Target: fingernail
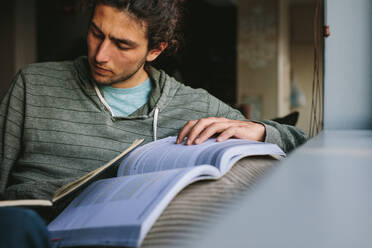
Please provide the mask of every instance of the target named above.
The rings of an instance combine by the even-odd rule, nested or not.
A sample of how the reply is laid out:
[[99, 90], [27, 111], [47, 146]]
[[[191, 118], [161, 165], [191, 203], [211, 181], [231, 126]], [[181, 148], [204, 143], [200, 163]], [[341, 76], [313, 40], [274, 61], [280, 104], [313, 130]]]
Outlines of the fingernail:
[[194, 143], [197, 144], [201, 143], [200, 142], [200, 139], [198, 139], [200, 138], [196, 139]]

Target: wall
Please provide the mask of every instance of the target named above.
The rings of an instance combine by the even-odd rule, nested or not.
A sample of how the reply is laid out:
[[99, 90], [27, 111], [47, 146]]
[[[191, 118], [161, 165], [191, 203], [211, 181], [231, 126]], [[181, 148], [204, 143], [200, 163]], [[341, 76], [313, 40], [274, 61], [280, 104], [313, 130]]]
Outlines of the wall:
[[290, 9], [291, 31], [291, 52], [290, 50], [291, 58], [292, 83], [294, 83], [299, 91], [298, 93], [303, 94], [301, 99], [299, 99], [298, 106], [294, 106], [291, 110], [296, 110], [300, 112], [299, 119], [297, 125], [300, 128], [305, 131], [309, 130], [312, 95], [313, 67], [314, 54], [313, 37], [313, 29], [314, 10], [315, 6], [314, 3], [306, 3], [294, 1], [293, 2]]
[[37, 27], [36, 24], [36, 7], [35, 0], [15, 0], [15, 14], [14, 19], [15, 37], [14, 66], [15, 71], [17, 71], [22, 67], [27, 64], [36, 62], [37, 55], [36, 40]]
[[289, 107], [289, 73], [288, 24], [288, 1], [284, 0], [279, 1], [275, 0], [259, 1], [261, 0], [239, 0], [238, 5], [238, 55], [237, 76], [238, 80], [237, 87], [237, 96], [238, 104], [243, 104], [248, 103], [259, 110], [260, 114], [254, 114], [249, 117], [253, 119], [271, 119], [288, 113]]
[[290, 105], [290, 73], [291, 69], [290, 52], [290, 23], [289, 0], [280, 0], [278, 3], [279, 7], [278, 44], [278, 88], [277, 111], [277, 116], [283, 116], [289, 113]]
[[0, 13], [0, 19], [1, 29], [2, 35], [0, 35], [0, 53], [2, 58], [0, 62], [0, 96], [2, 96], [8, 87], [9, 84], [15, 73], [14, 68], [14, 38], [15, 40], [14, 33], [14, 21], [13, 17], [14, 5], [13, 1], [6, 1], [1, 4]]
[[239, 0], [238, 3], [238, 55], [237, 76], [238, 80], [237, 87], [238, 104], [243, 104], [253, 98], [261, 103], [261, 115], [252, 118], [266, 119], [275, 117], [277, 114], [276, 106], [277, 100], [277, 41], [277, 17], [278, 7], [276, 1], [267, 1], [263, 2], [258, 0], [254, 1]]
[[325, 75], [324, 92], [325, 96], [324, 109], [324, 129], [372, 129], [372, 57], [372, 33], [371, 29], [372, 19], [372, 1], [368, 0], [326, 0], [326, 23], [330, 26], [331, 36], [326, 39], [325, 44]]
[[0, 9], [0, 19], [2, 34], [0, 37], [0, 53], [2, 57], [0, 64], [0, 73], [1, 77], [0, 84], [0, 96], [4, 95], [16, 72], [23, 66], [30, 63], [36, 62], [36, 21], [35, 0], [17, 0], [15, 1], [5, 1]]
[[[215, 5], [209, 3], [214, 1], [188, 0], [186, 6], [187, 10], [184, 20], [183, 36], [184, 40], [176, 57], [161, 56], [155, 61], [155, 66], [164, 70], [184, 83], [194, 88], [202, 88], [223, 101], [233, 106], [236, 104], [236, 75], [237, 53], [236, 49], [237, 39], [237, 10], [236, 5], [225, 3], [227, 4]], [[205, 17], [208, 12], [208, 18]]]
[[[38, 32], [37, 35], [38, 61], [54, 61], [69, 60], [77, 58], [79, 56], [86, 54], [86, 33], [87, 33], [90, 16], [90, 12], [88, 11], [84, 12], [78, 9], [74, 9], [74, 6], [71, 1], [60, 1], [38, 0], [37, 5], [38, 14], [37, 19]], [[61, 4], [72, 3], [71, 9]]]

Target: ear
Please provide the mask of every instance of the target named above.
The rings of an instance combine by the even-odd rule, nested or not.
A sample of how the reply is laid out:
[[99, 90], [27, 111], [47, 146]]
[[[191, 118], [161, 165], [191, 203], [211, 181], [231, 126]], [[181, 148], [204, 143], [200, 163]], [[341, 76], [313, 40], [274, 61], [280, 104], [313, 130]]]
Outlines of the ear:
[[148, 52], [146, 59], [147, 62], [151, 62], [155, 60], [166, 48], [168, 45], [169, 44], [165, 42], [161, 42], [159, 46], [158, 47], [153, 49]]

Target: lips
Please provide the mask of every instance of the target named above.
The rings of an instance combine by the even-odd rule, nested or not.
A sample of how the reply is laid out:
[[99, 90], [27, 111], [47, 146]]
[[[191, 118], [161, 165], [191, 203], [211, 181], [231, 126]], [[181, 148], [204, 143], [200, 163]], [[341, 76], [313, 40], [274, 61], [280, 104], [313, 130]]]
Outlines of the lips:
[[97, 66], [98, 65], [93, 65], [93, 67], [96, 73], [101, 74], [111, 74], [112, 72], [113, 71]]

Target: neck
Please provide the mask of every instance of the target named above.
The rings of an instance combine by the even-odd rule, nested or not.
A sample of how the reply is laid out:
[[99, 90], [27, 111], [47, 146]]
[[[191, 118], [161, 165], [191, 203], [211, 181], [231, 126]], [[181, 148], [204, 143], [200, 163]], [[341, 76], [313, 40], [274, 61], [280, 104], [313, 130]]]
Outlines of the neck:
[[145, 67], [141, 66], [138, 71], [131, 75], [126, 79], [122, 81], [111, 84], [110, 86], [116, 88], [131, 88], [135, 87], [139, 85], [143, 82], [148, 78], [148, 74], [144, 68]]

